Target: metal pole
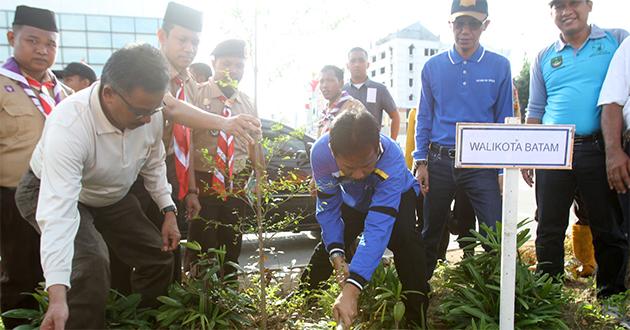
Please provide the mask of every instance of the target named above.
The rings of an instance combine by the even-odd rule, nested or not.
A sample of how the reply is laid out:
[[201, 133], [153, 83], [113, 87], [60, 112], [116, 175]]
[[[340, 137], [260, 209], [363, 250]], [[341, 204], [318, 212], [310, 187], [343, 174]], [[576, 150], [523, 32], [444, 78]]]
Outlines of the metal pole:
[[[500, 330], [514, 330], [515, 283], [517, 243], [518, 187], [520, 172], [519, 168], [504, 168], [502, 209], [502, 229], [501, 252], [501, 271], [500, 294]], [[505, 124], [516, 124], [520, 123], [520, 118], [512, 117], [505, 120]]]

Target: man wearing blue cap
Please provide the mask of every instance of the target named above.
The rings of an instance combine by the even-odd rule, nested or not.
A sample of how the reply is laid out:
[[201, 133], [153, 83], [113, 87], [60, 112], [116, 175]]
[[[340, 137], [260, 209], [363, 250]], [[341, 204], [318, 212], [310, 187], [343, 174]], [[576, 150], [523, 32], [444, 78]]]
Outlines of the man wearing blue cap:
[[427, 245], [427, 277], [431, 277], [437, 261], [437, 247], [446, 227], [448, 213], [456, 191], [462, 188], [470, 200], [480, 222], [492, 227], [501, 219], [501, 199], [497, 171], [492, 169], [454, 169], [456, 122], [501, 123], [513, 114], [510, 64], [506, 58], [485, 49], [478, 41], [490, 22], [488, 18], [488, 5], [486, 0], [453, 0], [450, 19], [455, 41], [452, 48], [433, 57], [426, 63], [422, 71], [422, 92], [417, 119], [415, 161], [416, 175], [424, 195], [424, 225], [422, 235]]
[[[36, 308], [37, 302], [31, 297], [21, 293], [32, 292], [43, 279], [40, 263], [39, 238], [37, 233], [20, 215], [16, 207], [14, 194], [21, 177], [28, 169], [28, 162], [42, 132], [45, 120], [52, 112], [56, 104], [66, 97], [72, 91], [57, 80], [49, 68], [54, 64], [58, 45], [58, 32], [54, 12], [45, 9], [22, 6], [17, 6], [12, 28], [7, 34], [8, 40], [13, 49], [13, 56], [8, 58], [0, 69], [0, 160], [0, 241], [1, 245], [0, 310], [5, 311], [18, 308]], [[19, 319], [3, 318], [4, 327], [13, 328], [21, 324]]]

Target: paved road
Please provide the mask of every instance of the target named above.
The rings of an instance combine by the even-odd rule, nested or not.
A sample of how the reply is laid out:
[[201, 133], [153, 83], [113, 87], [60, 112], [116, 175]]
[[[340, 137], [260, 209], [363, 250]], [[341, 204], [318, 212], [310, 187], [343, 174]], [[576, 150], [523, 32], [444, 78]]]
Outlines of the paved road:
[[[267, 253], [267, 267], [278, 269], [284, 267], [290, 267], [291, 265], [300, 266], [306, 265], [314, 247], [317, 243], [319, 238], [311, 232], [302, 232], [298, 233], [278, 233], [268, 242], [267, 247], [275, 250], [271, 253]], [[518, 219], [533, 218], [535, 210], [535, 198], [534, 189], [529, 187], [521, 180], [519, 180], [519, 200]], [[243, 250], [239, 261], [243, 266], [257, 262], [257, 249], [258, 243], [255, 235], [246, 235], [243, 244]], [[532, 221], [528, 226], [533, 240], [535, 236], [536, 223]], [[458, 244], [454, 240], [456, 236], [451, 236], [451, 241], [449, 245], [449, 249], [458, 249]], [[572, 220], [575, 217], [571, 211]]]

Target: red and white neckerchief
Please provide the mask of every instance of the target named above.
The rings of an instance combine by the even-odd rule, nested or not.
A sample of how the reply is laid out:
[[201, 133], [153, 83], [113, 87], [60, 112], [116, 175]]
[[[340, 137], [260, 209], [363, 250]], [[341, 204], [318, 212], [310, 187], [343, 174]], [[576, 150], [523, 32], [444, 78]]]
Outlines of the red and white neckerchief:
[[[189, 175], [188, 171], [190, 164], [190, 149], [191, 133], [190, 128], [179, 124], [173, 123], [173, 145], [175, 156], [175, 164], [176, 174], [179, 186], [178, 199], [183, 200], [186, 195], [187, 195], [189, 187]], [[183, 101], [186, 101], [183, 81], [176, 77], [172, 79], [179, 86], [176, 94], [176, 98]]]
[[319, 123], [320, 130], [321, 134], [323, 134], [329, 131], [331, 127], [332, 123], [334, 119], [339, 113], [341, 108], [345, 103], [347, 101], [351, 98], [349, 94], [344, 90], [341, 94], [338, 100], [330, 106], [326, 108], [322, 111], [322, 117]]
[[[0, 74], [9, 78], [17, 82], [41, 113], [46, 117], [51, 113], [53, 108], [61, 101], [62, 91], [61, 85], [50, 70], [47, 73], [51, 80], [47, 82], [41, 83], [29, 77], [24, 76], [19, 68], [19, 66], [13, 57], [10, 57], [0, 68]], [[46, 89], [50, 89], [54, 92], [52, 97], [48, 94]]]
[[[222, 194], [226, 192], [226, 182], [229, 182], [229, 191], [232, 191], [233, 187], [233, 181], [232, 181], [234, 162], [234, 139], [233, 135], [229, 134], [222, 130], [219, 133], [217, 143], [217, 150], [215, 156], [215, 166], [212, 179], [212, 187], [217, 193]], [[231, 117], [231, 106], [233, 101], [222, 95], [218, 98], [224, 105], [222, 113], [224, 117]]]

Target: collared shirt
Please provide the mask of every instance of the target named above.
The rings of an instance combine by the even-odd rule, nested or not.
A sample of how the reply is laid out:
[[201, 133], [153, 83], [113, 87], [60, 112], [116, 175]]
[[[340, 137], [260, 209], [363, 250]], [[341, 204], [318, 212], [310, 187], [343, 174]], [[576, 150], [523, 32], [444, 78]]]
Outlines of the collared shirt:
[[[17, 187], [22, 176], [28, 169], [28, 163], [44, 128], [45, 117], [34, 104], [17, 82], [5, 76], [0, 75], [0, 187]], [[62, 84], [61, 98], [65, 98], [74, 91]], [[51, 77], [47, 77], [44, 81], [49, 81]]]
[[359, 101], [355, 99], [346, 92], [344, 91], [338, 100], [331, 105], [330, 101], [322, 115], [322, 118], [319, 122], [319, 126], [318, 137], [330, 131], [332, 123], [336, 117], [344, 111], [353, 109], [361, 111], [366, 111], [365, 106]]
[[322, 239], [328, 253], [344, 249], [344, 225], [341, 216], [341, 207], [342, 203], [363, 213], [367, 213], [362, 241], [359, 245], [350, 265], [350, 279], [361, 288], [371, 277], [380, 260], [389, 241], [400, 203], [401, 195], [412, 188], [418, 193], [419, 189], [418, 183], [406, 166], [402, 151], [396, 142], [381, 133], [381, 139], [382, 154], [377, 162], [375, 171], [364, 179], [359, 181], [355, 181], [345, 178], [337, 165], [329, 145], [329, 134], [325, 134], [314, 143], [311, 153], [311, 163], [314, 178], [317, 188], [317, 195], [316, 218], [322, 229]]
[[598, 102], [598, 106], [615, 103], [623, 107], [623, 115], [626, 129], [628, 129], [630, 122], [630, 38], [626, 38], [621, 44], [615, 53], [610, 63], [606, 77], [603, 83]]
[[[171, 75], [170, 89], [171, 93], [174, 97], [177, 97], [177, 91], [179, 90], [179, 86], [174, 83], [173, 79], [178, 78], [182, 80], [184, 85], [184, 89], [185, 101], [196, 106], [200, 107], [200, 104], [193, 102], [197, 97], [199, 85], [188, 70], [180, 73], [171, 73], [176, 72], [169, 63]], [[173, 122], [166, 120], [164, 122], [163, 142], [166, 150], [166, 154], [170, 155], [174, 153], [173, 144]]]
[[601, 131], [600, 124], [601, 108], [597, 106], [598, 97], [611, 59], [622, 40], [628, 35], [627, 31], [616, 29], [602, 29], [592, 24], [590, 36], [579, 49], [575, 49], [560, 38], [555, 42], [541, 51], [532, 64], [530, 80], [530, 92], [527, 113], [528, 118], [542, 119], [542, 124], [575, 124], [577, 135], [590, 135]]
[[511, 70], [509, 61], [503, 56], [487, 50], [480, 46], [469, 59], [463, 59], [453, 46], [450, 50], [437, 54], [426, 63], [421, 74], [422, 84], [420, 105], [417, 116], [416, 149], [413, 154], [414, 159], [427, 159], [427, 153], [430, 142], [446, 146], [455, 146], [455, 130], [457, 122], [500, 123], [504, 123], [504, 119], [513, 115]]
[[[207, 156], [211, 157], [210, 161], [213, 161], [217, 151], [218, 131], [214, 130], [193, 130], [193, 143], [195, 150], [193, 154], [195, 171], [210, 172], [214, 168], [204, 154], [204, 148], [208, 151]], [[216, 82], [211, 81], [201, 85], [194, 103], [204, 110], [218, 115], [222, 115], [224, 104], [219, 97], [225, 97]], [[258, 117], [257, 111], [254, 107], [253, 103], [247, 95], [242, 92], [237, 90], [230, 99], [234, 102], [230, 108], [232, 115], [245, 114], [249, 114]], [[234, 174], [238, 173], [245, 168], [249, 155], [247, 146], [237, 139], [234, 146]]]
[[139, 174], [143, 176], [145, 187], [160, 209], [174, 204], [170, 196], [171, 188], [166, 179], [165, 154], [161, 138], [163, 127], [162, 112], [152, 115], [150, 123], [131, 130], [121, 131], [110, 123], [104, 113], [99, 100], [99, 82], [65, 99], [47, 119], [41, 139], [35, 149], [30, 164], [32, 170], [41, 181], [36, 218], [42, 233], [41, 240], [42, 263], [47, 287], [54, 284], [63, 284], [69, 287], [74, 240], [80, 223], [78, 202], [91, 207], [102, 207], [114, 204], [126, 195]]
[[376, 119], [380, 126], [382, 122], [382, 117], [383, 111], [390, 113], [397, 111], [396, 105], [390, 93], [384, 85], [368, 79], [363, 83], [361, 84], [360, 88], [355, 87], [351, 82], [345, 84], [343, 90], [347, 91], [352, 97], [360, 101], [366, 108]]

